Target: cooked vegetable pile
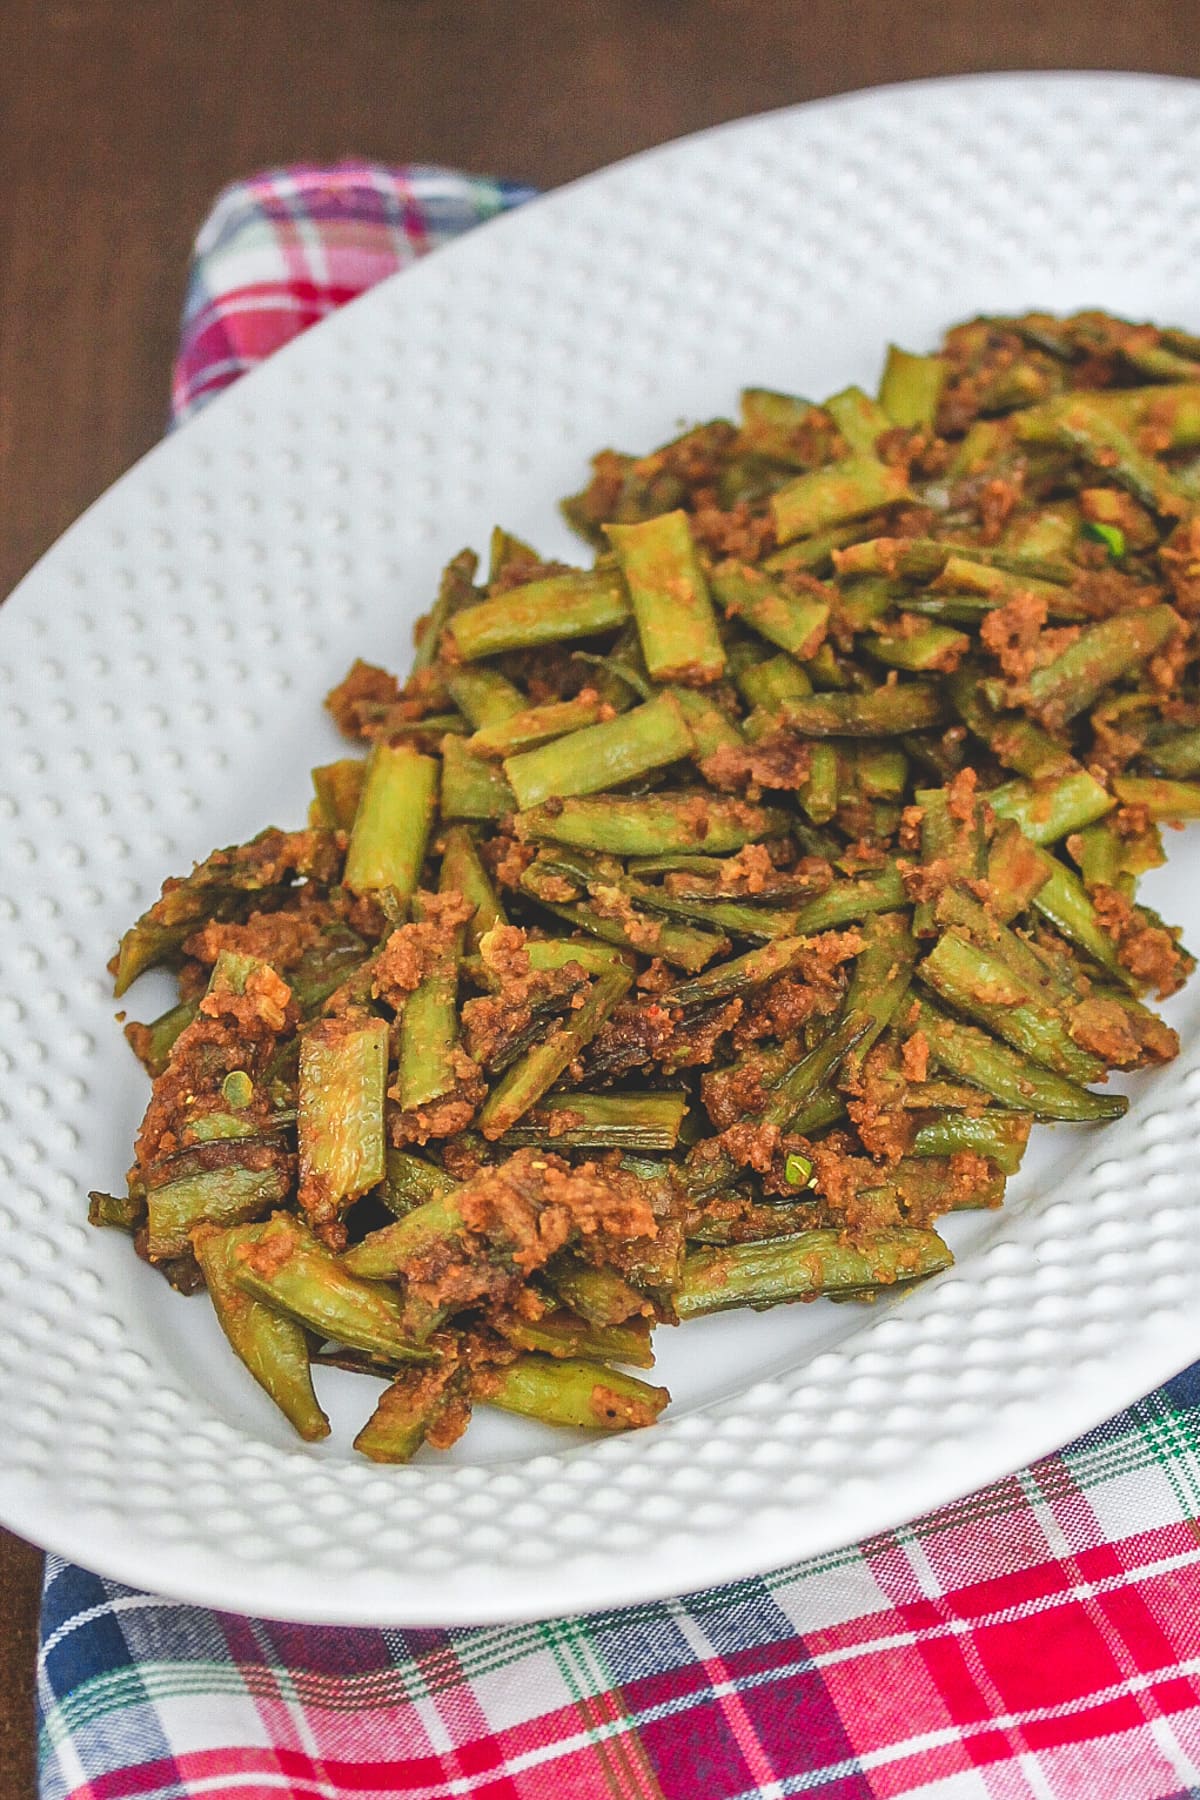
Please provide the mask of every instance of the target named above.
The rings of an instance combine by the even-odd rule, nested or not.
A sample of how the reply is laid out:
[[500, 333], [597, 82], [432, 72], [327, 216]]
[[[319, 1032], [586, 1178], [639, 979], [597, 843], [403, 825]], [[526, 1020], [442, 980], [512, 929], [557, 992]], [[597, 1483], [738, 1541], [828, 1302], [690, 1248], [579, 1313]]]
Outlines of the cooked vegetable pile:
[[157, 963], [178, 970], [179, 1004], [125, 1033], [154, 1081], [125, 1196], [92, 1195], [92, 1221], [121, 1227], [179, 1289], [205, 1288], [234, 1350], [305, 1438], [326, 1434], [311, 1365], [328, 1361], [390, 1380], [355, 1444], [379, 1462], [455, 1441], [478, 1401], [562, 1424], [614, 1429], [653, 1423], [669, 1395], [628, 1371], [652, 1365], [651, 1327], [726, 1308], [873, 1296], [946, 1267], [939, 1215], [1000, 1204], [1035, 1120], [1104, 1122], [1127, 1106], [1097, 1083], [1174, 1057], [1177, 1036], [1144, 1002], [1176, 991], [1193, 967], [1176, 931], [1135, 899], [1138, 876], [1163, 861], [1161, 827], [1200, 816], [1200, 338], [1091, 314], [976, 320], [953, 329], [932, 357], [890, 350], [877, 400], [852, 387], [819, 404], [760, 389], [743, 393], [740, 423], [705, 423], [645, 457], [605, 452], [565, 513], [596, 550], [591, 570], [551, 563], [497, 529], [485, 582], [465, 550], [448, 567], [406, 681], [360, 661], [328, 699], [335, 721], [366, 753], [315, 770], [309, 825], [213, 853], [130, 928], [113, 963], [117, 993]]

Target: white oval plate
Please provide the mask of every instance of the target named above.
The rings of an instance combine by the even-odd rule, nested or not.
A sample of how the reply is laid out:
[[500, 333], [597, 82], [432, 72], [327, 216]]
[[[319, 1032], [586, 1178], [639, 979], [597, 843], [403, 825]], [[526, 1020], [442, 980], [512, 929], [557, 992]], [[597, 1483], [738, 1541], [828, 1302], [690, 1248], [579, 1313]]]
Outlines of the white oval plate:
[[[816, 394], [876, 378], [887, 339], [919, 348], [974, 311], [1094, 305], [1200, 328], [1194, 217], [1200, 156], [1200, 86], [1157, 78], [1016, 76], [920, 84], [808, 106], [724, 128], [636, 158], [493, 223], [385, 285], [298, 341], [133, 469], [47, 555], [0, 614], [0, 918], [5, 922], [0, 1021], [0, 1517], [15, 1530], [116, 1578], [222, 1608], [312, 1621], [465, 1624], [633, 1602], [762, 1570], [891, 1527], [1054, 1448], [1200, 1355], [1200, 1225], [1191, 1142], [1200, 1105], [1200, 980], [1169, 1009], [1187, 1045], [1177, 1065], [1141, 1083], [1128, 1119], [1102, 1132], [1045, 1128], [1003, 1214], [949, 1224], [959, 1267], [901, 1301], [869, 1310], [816, 1306], [716, 1319], [657, 1336], [675, 1406], [658, 1429], [597, 1443], [480, 1416], [452, 1454], [385, 1471], [352, 1456], [348, 1440], [373, 1403], [373, 1384], [334, 1372], [319, 1378], [336, 1427], [328, 1445], [303, 1447], [227, 1351], [202, 1299], [182, 1300], [134, 1257], [125, 1238], [86, 1226], [86, 1189], [121, 1181], [146, 1085], [118, 1034], [104, 965], [119, 932], [172, 870], [263, 825], [303, 818], [308, 768], [336, 751], [320, 698], [356, 653], [403, 668], [412, 618], [429, 603], [441, 562], [500, 520], [553, 554], [579, 555], [553, 510], [601, 444], [648, 449], [686, 421], [729, 410], [748, 381]], [[1181, 839], [1151, 897], [1200, 936], [1200, 857]], [[166, 998], [149, 977], [131, 997], [134, 1016], [151, 1017]]]

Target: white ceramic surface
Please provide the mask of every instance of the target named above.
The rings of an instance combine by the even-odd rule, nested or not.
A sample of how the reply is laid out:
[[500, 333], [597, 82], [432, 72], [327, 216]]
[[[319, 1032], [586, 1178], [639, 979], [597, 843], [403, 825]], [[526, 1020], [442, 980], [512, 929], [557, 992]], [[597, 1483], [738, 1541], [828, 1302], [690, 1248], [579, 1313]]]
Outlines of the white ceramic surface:
[[[1200, 1105], [1200, 983], [1168, 1009], [1188, 1046], [1178, 1065], [1140, 1083], [1129, 1118], [1102, 1133], [1045, 1128], [1003, 1214], [949, 1224], [959, 1267], [904, 1300], [868, 1311], [814, 1305], [660, 1331], [661, 1370], [677, 1402], [659, 1429], [598, 1443], [480, 1417], [451, 1456], [387, 1471], [352, 1457], [348, 1440], [373, 1403], [373, 1384], [335, 1372], [318, 1378], [336, 1425], [328, 1445], [303, 1447], [228, 1353], [201, 1298], [183, 1301], [134, 1258], [125, 1238], [86, 1226], [86, 1189], [120, 1182], [146, 1087], [119, 1035], [104, 963], [121, 928], [174, 872], [213, 847], [304, 815], [308, 768], [335, 752], [319, 700], [357, 652], [399, 668], [445, 557], [500, 520], [553, 554], [579, 555], [553, 510], [600, 444], [648, 449], [686, 421], [729, 410], [746, 381], [817, 394], [876, 377], [888, 338], [918, 349], [973, 311], [1094, 304], [1200, 328], [1195, 212], [1200, 176], [1200, 86], [1157, 78], [1017, 76], [920, 84], [818, 104], [734, 125], [634, 159], [491, 224], [380, 288], [300, 340], [142, 462], [67, 533], [0, 613], [0, 1519], [33, 1539], [127, 1582], [241, 1611], [349, 1623], [479, 1622], [629, 1602], [758, 1571], [899, 1523], [1049, 1450], [1200, 1355], [1200, 1224], [1192, 1146]], [[1197, 846], [1182, 838], [1152, 897], [1200, 938]], [[147, 977], [126, 1004], [151, 1017], [168, 990]]]

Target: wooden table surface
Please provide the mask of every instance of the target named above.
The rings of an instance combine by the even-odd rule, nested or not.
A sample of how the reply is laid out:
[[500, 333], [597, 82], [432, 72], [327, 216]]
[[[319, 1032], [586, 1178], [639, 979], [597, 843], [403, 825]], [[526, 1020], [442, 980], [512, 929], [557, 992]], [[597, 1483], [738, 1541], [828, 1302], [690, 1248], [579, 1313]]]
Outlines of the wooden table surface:
[[[654, 143], [751, 112], [877, 83], [982, 69], [1098, 67], [1200, 74], [1200, 29], [1192, 0], [942, 0], [935, 6], [907, 0], [635, 0], [235, 0], [6, 0], [0, 11], [0, 160], [7, 198], [0, 212], [0, 594], [7, 591], [75, 516], [160, 435], [190, 236], [222, 183], [264, 164], [356, 154], [387, 160], [430, 160], [552, 185]], [[34, 1793], [32, 1703], [39, 1554], [0, 1532], [0, 1800], [27, 1800]]]

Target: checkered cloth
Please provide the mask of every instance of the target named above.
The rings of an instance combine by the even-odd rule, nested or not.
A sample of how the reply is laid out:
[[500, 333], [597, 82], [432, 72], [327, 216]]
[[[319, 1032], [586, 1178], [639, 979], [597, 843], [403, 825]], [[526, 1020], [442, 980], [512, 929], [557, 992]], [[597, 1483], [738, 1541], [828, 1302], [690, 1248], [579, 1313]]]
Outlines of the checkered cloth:
[[[808, 1793], [822, 1800], [1200, 1800], [1200, 1364], [1103, 1428], [1030, 1469], [899, 1531], [778, 1573], [664, 1603], [542, 1624], [411, 1632], [298, 1627], [210, 1612], [129, 1590], [51, 1558], [46, 1569], [39, 1690], [41, 1800], [279, 1800], [451, 1800], [769, 1800]], [[199, 237], [174, 384], [175, 414], [182, 419], [269, 352], [366, 286], [472, 224], [522, 200], [529, 190], [436, 170], [353, 164], [271, 172], [227, 191]]]

